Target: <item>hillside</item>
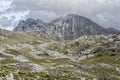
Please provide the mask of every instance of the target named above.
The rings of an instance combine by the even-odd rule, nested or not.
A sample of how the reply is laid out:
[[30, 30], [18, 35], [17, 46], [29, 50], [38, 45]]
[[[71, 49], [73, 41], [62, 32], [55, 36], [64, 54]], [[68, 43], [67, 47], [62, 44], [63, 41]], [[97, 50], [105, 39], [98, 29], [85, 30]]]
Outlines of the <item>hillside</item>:
[[0, 75], [0, 79], [5, 80], [56, 80], [106, 80], [119, 80], [120, 78], [120, 34], [108, 35], [110, 36], [104, 35], [98, 35], [84, 36], [77, 38], [79, 39], [71, 40], [64, 40], [59, 37], [42, 32], [37, 31], [27, 32], [14, 32], [0, 29]]

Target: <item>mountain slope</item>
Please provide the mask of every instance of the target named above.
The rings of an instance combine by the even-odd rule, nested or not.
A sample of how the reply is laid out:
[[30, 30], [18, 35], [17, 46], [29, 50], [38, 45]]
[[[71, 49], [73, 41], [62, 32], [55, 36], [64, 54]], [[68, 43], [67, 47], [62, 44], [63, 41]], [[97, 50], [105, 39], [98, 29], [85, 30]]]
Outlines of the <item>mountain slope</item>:
[[43, 32], [34, 31], [28, 32], [17, 32], [1, 29], [0, 30], [0, 47], [3, 46], [12, 44], [11, 45], [22, 43], [26, 43], [35, 42], [38, 40], [42, 40], [40, 41], [47, 42], [56, 40], [60, 41], [58, 40], [62, 40], [60, 38], [55, 35], [50, 35]]
[[112, 30], [104, 28], [101, 26], [100, 26], [94, 22], [89, 19], [82, 16], [77, 15], [73, 14], [69, 14], [71, 15], [68, 15], [64, 18], [63, 18], [56, 20], [52, 21], [52, 25], [53, 23], [56, 27], [56, 31], [57, 33], [61, 33], [62, 36], [63, 34], [64, 39], [69, 39], [67, 40], [71, 39], [75, 39], [81, 36], [86, 35], [98, 35], [103, 34], [105, 35], [110, 34], [114, 34], [118, 32], [117, 30], [113, 29]]
[[19, 26], [15, 27], [13, 31], [20, 32], [24, 32], [35, 31], [46, 32], [48, 33], [54, 30], [52, 30], [53, 28], [53, 26], [48, 23], [46, 23], [42, 21], [39, 19], [35, 20], [31, 18], [29, 18], [25, 21], [21, 20], [18, 25]]
[[[64, 40], [60, 40], [56, 37], [52, 35], [49, 35], [45, 33], [41, 33], [36, 31], [26, 32], [19, 32], [21, 33], [4, 30], [2, 32], [0, 29], [0, 36], [4, 37], [4, 39], [1, 39], [0, 44], [0, 79], [3, 80], [52, 80], [56, 79], [57, 80], [104, 80], [119, 80], [120, 78], [120, 34], [107, 36], [103, 35], [101, 35], [83, 36], [75, 40], [68, 40], [70, 41]], [[9, 35], [5, 34], [9, 32]], [[4, 41], [4, 46], [3, 44]]]
[[69, 40], [79, 38], [80, 36], [87, 35], [99, 35], [103, 34], [106, 35], [111, 34], [115, 34], [119, 32], [120, 31], [114, 30], [116, 29], [108, 28], [108, 29], [101, 26], [100, 26], [94, 22], [89, 19], [82, 16], [76, 15], [74, 14], [71, 14], [67, 15], [68, 16], [62, 18], [58, 18], [54, 20], [50, 23], [46, 23], [38, 19], [36, 20], [30, 18], [25, 21], [21, 21], [18, 26], [13, 30], [16, 31], [22, 31], [26, 32], [27, 31], [40, 31], [48, 33], [54, 33], [59, 36], [66, 40]]

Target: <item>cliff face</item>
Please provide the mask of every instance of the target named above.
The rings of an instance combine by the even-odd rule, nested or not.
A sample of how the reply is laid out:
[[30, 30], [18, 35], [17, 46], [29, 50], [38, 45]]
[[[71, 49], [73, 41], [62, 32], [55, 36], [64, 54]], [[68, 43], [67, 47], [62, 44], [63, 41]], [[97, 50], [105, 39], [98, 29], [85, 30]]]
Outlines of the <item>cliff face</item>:
[[63, 38], [66, 40], [70, 40], [75, 39], [81, 36], [86, 35], [99, 35], [103, 34], [105, 35], [118, 33], [118, 31], [114, 29], [107, 29], [101, 26], [100, 26], [94, 22], [89, 19], [82, 16], [77, 15], [73, 14], [70, 14], [63, 18], [57, 18], [50, 23], [46, 23], [38, 19], [39, 20], [30, 19], [30, 18], [25, 21], [21, 21], [18, 26], [13, 30], [16, 31], [40, 31], [50, 33], [48, 32], [53, 33], [54, 33]]
[[94, 22], [89, 19], [82, 16], [71, 14], [72, 15], [68, 15], [64, 18], [59, 18], [55, 20], [52, 21], [52, 24], [56, 27], [55, 30], [57, 33], [61, 33], [61, 34], [64, 38], [65, 39], [75, 39], [83, 35], [98, 35], [105, 34], [103, 35], [112, 34], [118, 33], [118, 31], [114, 29], [107, 29], [101, 26], [100, 26]]
[[35, 20], [31, 18], [29, 18], [25, 21], [20, 21], [20, 22], [16, 28], [15, 27], [14, 31], [25, 31], [23, 32], [30, 31], [47, 31], [48, 27], [49, 28], [48, 24], [43, 22], [44, 21], [38, 20], [40, 19]]

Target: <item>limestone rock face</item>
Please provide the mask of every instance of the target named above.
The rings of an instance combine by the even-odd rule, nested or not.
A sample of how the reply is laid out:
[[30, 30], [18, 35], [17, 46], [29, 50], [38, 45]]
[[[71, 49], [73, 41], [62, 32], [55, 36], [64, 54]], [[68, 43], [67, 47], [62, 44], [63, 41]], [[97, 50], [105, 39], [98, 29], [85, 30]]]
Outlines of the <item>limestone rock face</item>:
[[66, 40], [70, 40], [78, 38], [81, 36], [86, 35], [99, 35], [103, 34], [106, 35], [111, 34], [115, 34], [119, 32], [120, 31], [114, 30], [116, 29], [108, 28], [108, 29], [101, 26], [100, 26], [94, 22], [89, 19], [82, 16], [81, 16], [74, 14], [70, 14], [65, 17], [61, 18], [57, 18], [54, 20], [50, 22], [52, 23], [46, 23], [38, 19], [36, 20], [30, 18], [25, 21], [20, 21], [20, 22], [16, 28], [15, 27], [14, 31], [25, 31], [23, 32], [30, 31], [39, 31], [49, 33], [54, 33], [60, 37], [61, 37]]
[[23, 31], [21, 32], [35, 31], [48, 32], [51, 30], [49, 29], [53, 29], [49, 27], [52, 26], [48, 23], [46, 23], [42, 21], [39, 19], [35, 20], [31, 18], [29, 18], [25, 21], [23, 21], [23, 20], [19, 22], [18, 26], [13, 30], [19, 32]]
[[100, 26], [94, 22], [89, 19], [82, 16], [77, 15], [73, 14], [69, 14], [71, 15], [68, 15], [64, 18], [59, 18], [55, 20], [52, 21], [52, 24], [56, 27], [55, 30], [57, 33], [61, 33], [61, 34], [63, 38], [68, 40], [71, 39], [75, 39], [81, 36], [86, 35], [98, 35], [105, 34], [103, 35], [112, 34], [118, 33], [118, 31], [114, 29], [111, 28], [107, 29], [101, 26]]

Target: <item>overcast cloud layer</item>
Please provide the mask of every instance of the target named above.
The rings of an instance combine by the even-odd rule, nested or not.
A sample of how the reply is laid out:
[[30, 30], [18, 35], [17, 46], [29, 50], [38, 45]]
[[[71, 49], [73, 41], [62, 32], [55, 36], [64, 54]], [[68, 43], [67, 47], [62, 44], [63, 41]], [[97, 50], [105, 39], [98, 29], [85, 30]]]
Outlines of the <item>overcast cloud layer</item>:
[[40, 19], [48, 22], [57, 17], [64, 16], [67, 14], [78, 14], [87, 17], [101, 25], [105, 27], [113, 27], [117, 29], [120, 29], [120, 0], [0, 0], [0, 28], [10, 29], [10, 30], [14, 28], [18, 23], [21, 19], [25, 19], [30, 17], [31, 18], [38, 18]]

